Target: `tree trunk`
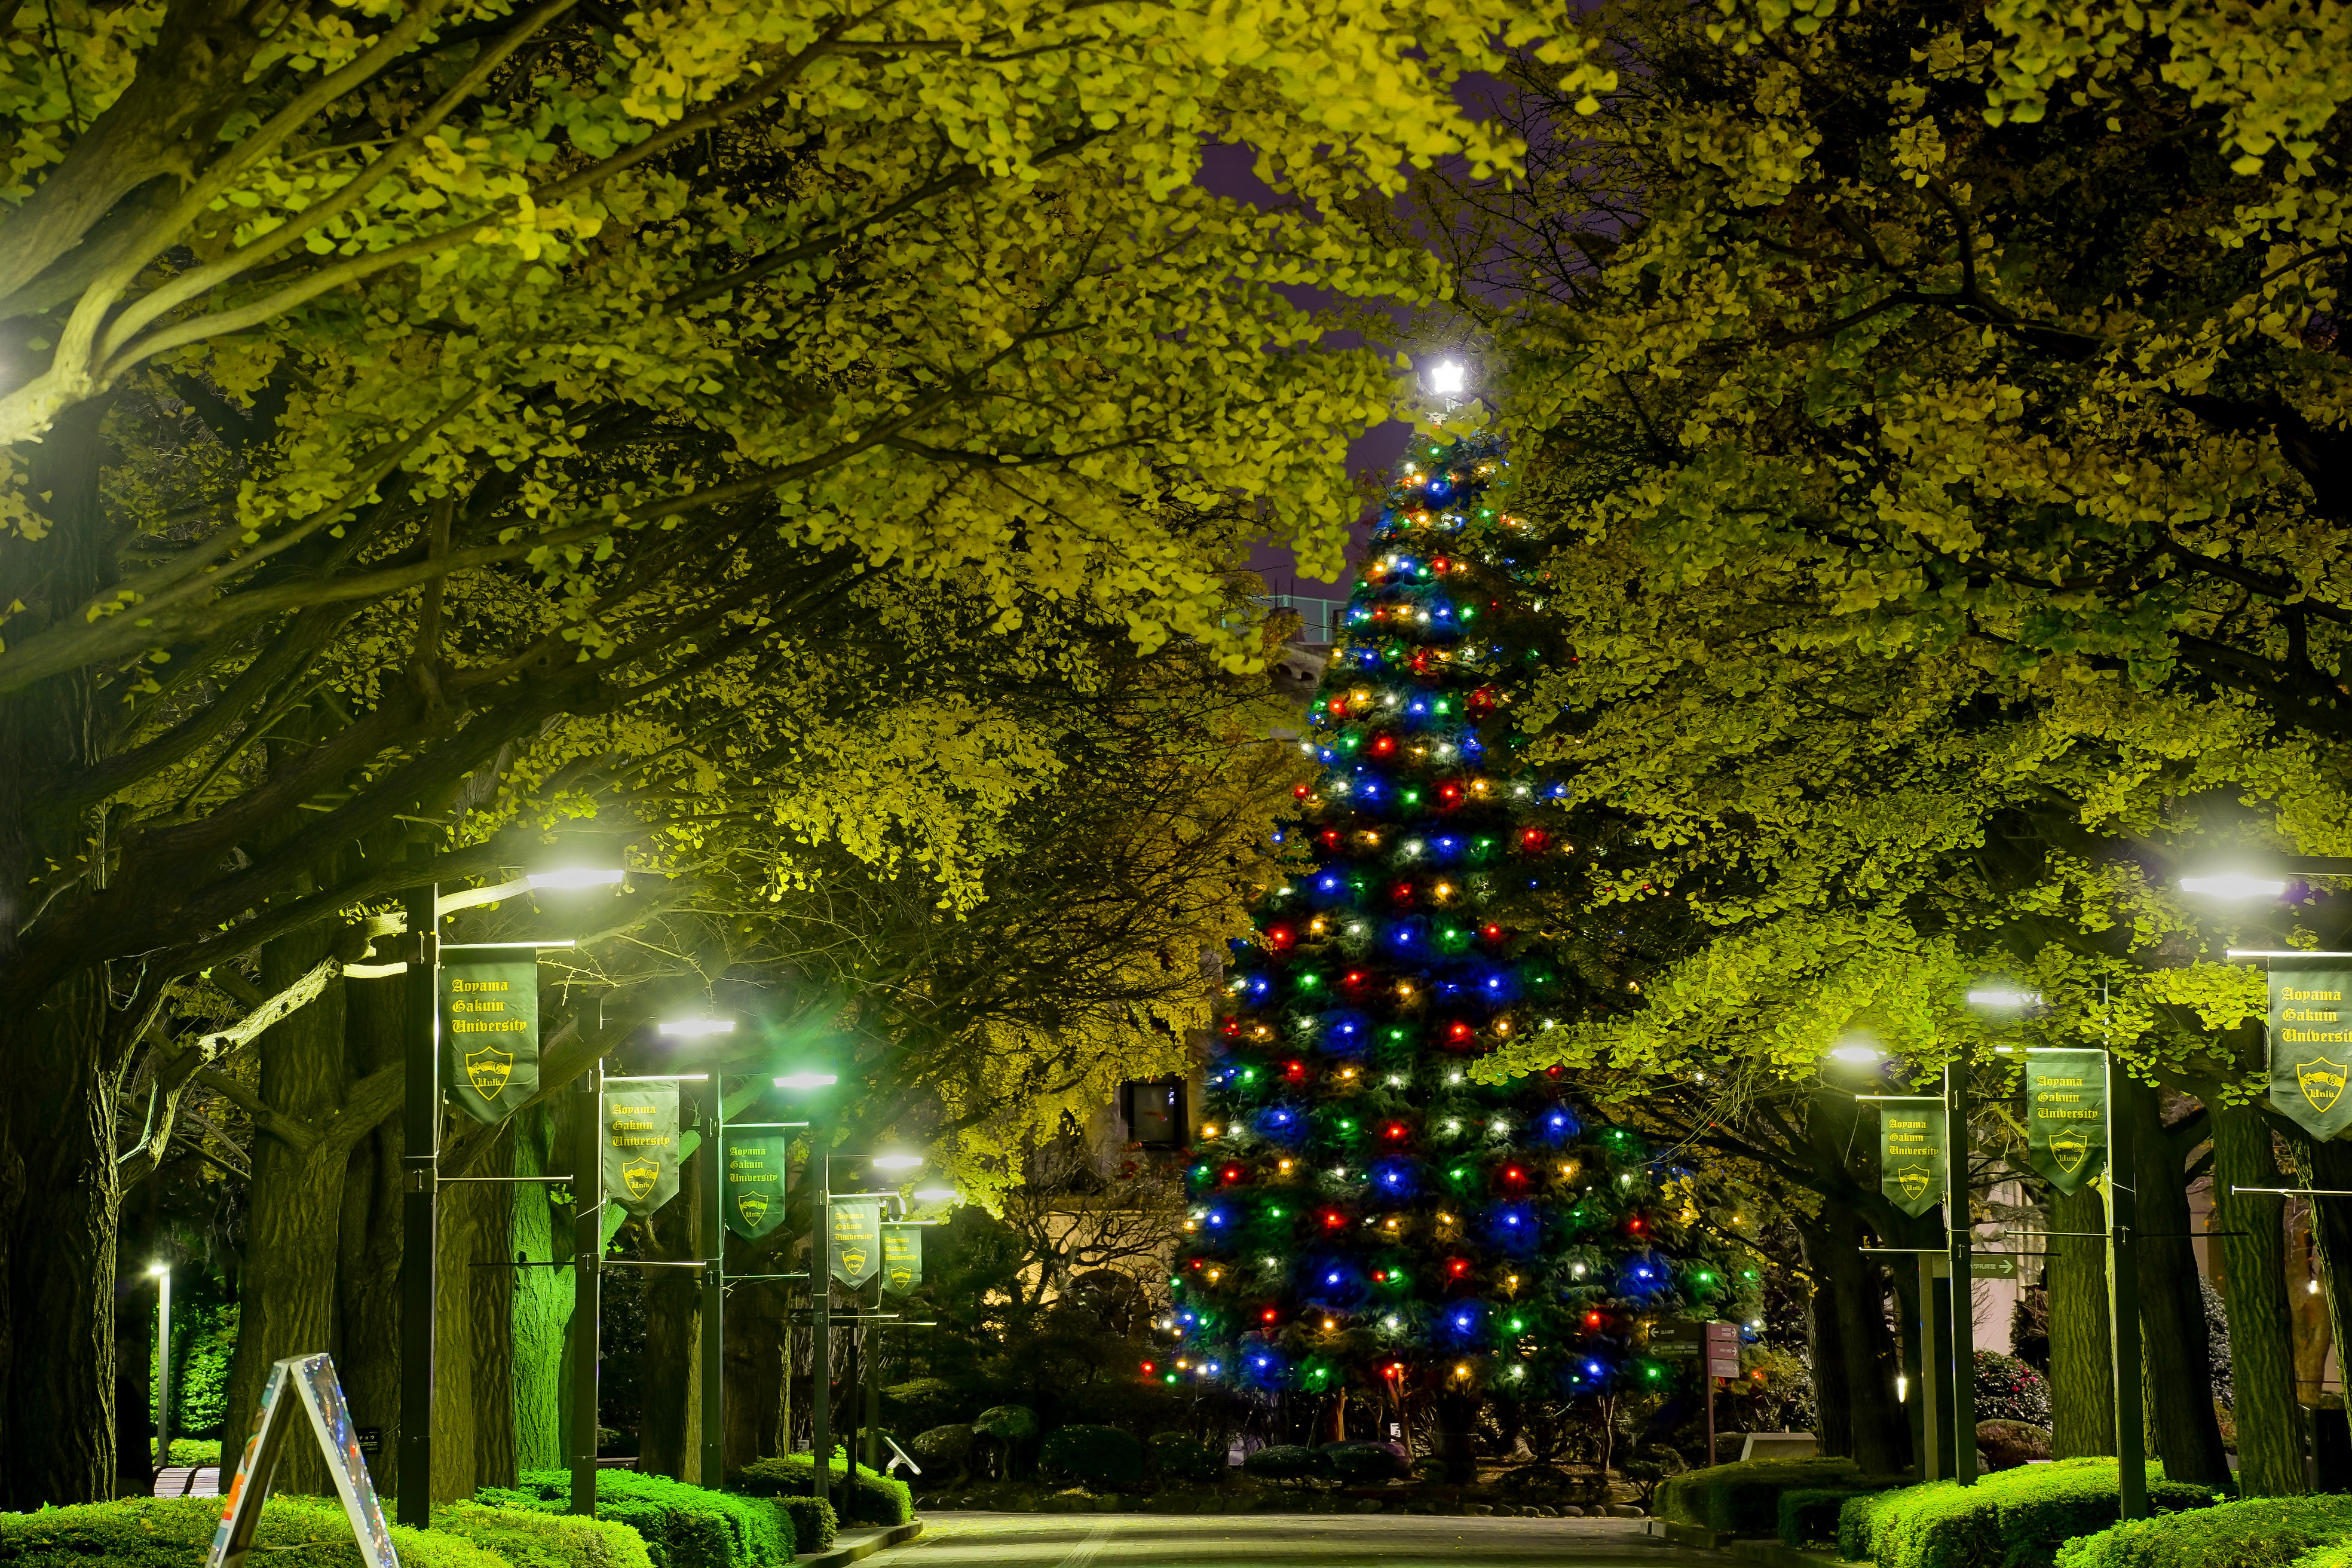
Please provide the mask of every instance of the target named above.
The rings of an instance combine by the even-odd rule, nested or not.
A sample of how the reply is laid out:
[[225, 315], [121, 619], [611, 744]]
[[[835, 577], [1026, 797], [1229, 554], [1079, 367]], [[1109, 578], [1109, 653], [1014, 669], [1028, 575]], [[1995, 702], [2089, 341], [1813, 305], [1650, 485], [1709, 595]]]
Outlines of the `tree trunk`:
[[2247, 1496], [2296, 1496], [2306, 1490], [2300, 1421], [2294, 1402], [2292, 1326], [2285, 1288], [2282, 1198], [2231, 1193], [2240, 1185], [2281, 1186], [2268, 1124], [2256, 1109], [2246, 1106], [2213, 1110], [2215, 1214], [2227, 1262], [2229, 1319], [2242, 1490]]
[[2158, 1090], [2118, 1074], [2116, 1113], [2131, 1116], [2139, 1220], [2138, 1272], [2147, 1384], [2153, 1415], [2152, 1442], [2161, 1452], [2168, 1479], [2227, 1489], [2231, 1480], [2212, 1397], [2210, 1353], [2198, 1268], [2190, 1237], [2184, 1162], [2162, 1123]]
[[[247, 1437], [273, 1363], [282, 1358], [332, 1351], [337, 1342], [335, 1316], [341, 1188], [349, 1157], [344, 1143], [320, 1136], [341, 1106], [344, 1094], [343, 985], [338, 978], [314, 1002], [269, 1028], [258, 1039], [260, 1098], [311, 1142], [300, 1147], [256, 1126], [245, 1233], [245, 1261], [240, 1279], [240, 1328], [231, 1372], [224, 1450], [232, 1453]], [[272, 995], [314, 966], [327, 952], [325, 932], [307, 931], [268, 944], [261, 958], [261, 989]], [[275, 1489], [318, 1495], [332, 1490], [331, 1477], [316, 1443], [303, 1432], [286, 1446]]]
[[[515, 1465], [520, 1471], [563, 1467], [563, 1354], [574, 1301], [574, 1279], [569, 1268], [525, 1267], [512, 1269]], [[568, 1258], [571, 1251], [570, 1205], [551, 1203], [551, 1187], [523, 1184], [513, 1190], [514, 1250], [520, 1259], [533, 1264]], [[517, 1175], [568, 1172], [570, 1161], [559, 1152], [568, 1148], [554, 1105], [569, 1106], [574, 1097], [567, 1094], [520, 1114], [512, 1123]]]
[[[380, 1437], [372, 1474], [381, 1492], [395, 1492], [399, 1427], [401, 1205], [402, 1121], [395, 1113], [359, 1137], [346, 1162], [337, 1260], [338, 1368], [355, 1426], [376, 1429]], [[405, 1011], [402, 980], [391, 977], [344, 983], [346, 1071], [352, 1082], [400, 1059]]]
[[[0, 699], [0, 1058], [8, 1062], [8, 1094], [0, 1112], [0, 1508], [105, 1500], [116, 1488], [114, 1306], [118, 1191], [113, 1146], [122, 1043], [110, 1038], [107, 975], [86, 970], [54, 980], [22, 964], [25, 931], [54, 893], [62, 910], [106, 885], [106, 856], [94, 847], [96, 816], [57, 809], [58, 787], [97, 759], [106, 727], [89, 676], [77, 672]], [[12, 640], [70, 616], [116, 576], [100, 484], [105, 400], [67, 411], [32, 452], [26, 489], [50, 525], [46, 540], [0, 539], [0, 595], [24, 601], [8, 624]], [[79, 891], [58, 883], [77, 875], [87, 879]]]
[[[646, 1292], [646, 1327], [639, 1468], [692, 1483], [698, 1479], [700, 1400], [700, 1286], [697, 1269], [666, 1267], [654, 1269]], [[694, 1194], [703, 1154], [699, 1149], [681, 1162], [679, 1194], [646, 1225], [652, 1256], [673, 1262], [707, 1258]]]
[[[511, 1358], [512, 1323], [509, 1186], [504, 1184], [456, 1183], [441, 1187], [439, 1223], [440, 1267], [435, 1370], [433, 1485], [435, 1502], [466, 1499], [483, 1485], [512, 1486], [515, 1466]], [[469, 1174], [509, 1174], [510, 1144], [504, 1137]]]
[[[790, 1451], [782, 1425], [785, 1408], [785, 1379], [790, 1374], [786, 1337], [793, 1289], [786, 1281], [749, 1281], [730, 1291], [726, 1301], [726, 1354], [725, 1463], [730, 1471], [759, 1458]], [[751, 1247], [730, 1237], [730, 1271], [754, 1273], [790, 1271], [789, 1247], [776, 1247], [785, 1235], [781, 1231]]]
[[2087, 1185], [2076, 1194], [2053, 1195], [2052, 1230], [2056, 1233], [2048, 1237], [2049, 1255], [2045, 1278], [2049, 1316], [2053, 1458], [2111, 1456], [2116, 1452], [2113, 1343], [2105, 1245], [2105, 1200], [2096, 1185]]
[[1851, 1457], [1854, 1445], [1850, 1383], [1843, 1350], [1843, 1325], [1840, 1310], [1840, 1287], [1858, 1261], [1830, 1237], [1823, 1223], [1794, 1215], [1802, 1262], [1812, 1281], [1805, 1319], [1809, 1364], [1812, 1367], [1818, 1448], [1822, 1455]]

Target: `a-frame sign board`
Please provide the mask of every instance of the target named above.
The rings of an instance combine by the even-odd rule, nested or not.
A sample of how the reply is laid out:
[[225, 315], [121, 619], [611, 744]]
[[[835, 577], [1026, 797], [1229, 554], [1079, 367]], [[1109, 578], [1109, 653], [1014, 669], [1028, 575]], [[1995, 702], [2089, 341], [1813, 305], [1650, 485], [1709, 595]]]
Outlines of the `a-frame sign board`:
[[206, 1568], [242, 1568], [249, 1552], [271, 1479], [286, 1445], [302, 1414], [322, 1451], [367, 1568], [399, 1568], [399, 1561], [356, 1438], [357, 1435], [329, 1355], [317, 1353], [279, 1360], [273, 1364], [262, 1395], [257, 1421], [223, 1500], [222, 1517], [207, 1556]]

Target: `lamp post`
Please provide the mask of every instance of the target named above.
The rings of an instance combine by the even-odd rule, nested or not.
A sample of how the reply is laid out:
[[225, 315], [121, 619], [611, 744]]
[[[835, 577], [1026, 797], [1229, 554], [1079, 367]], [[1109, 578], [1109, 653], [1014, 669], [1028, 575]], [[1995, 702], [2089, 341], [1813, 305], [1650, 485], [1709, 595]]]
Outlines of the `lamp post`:
[[[411, 947], [402, 964], [405, 1014], [404, 1106], [400, 1434], [396, 1467], [398, 1488], [397, 1521], [411, 1528], [429, 1528], [432, 1500], [432, 1415], [437, 1293], [437, 1196], [441, 1092], [438, 974], [442, 953], [438, 921], [447, 914], [539, 889], [563, 889], [619, 884], [625, 874], [619, 867], [556, 869], [442, 898], [436, 883], [421, 879], [404, 897], [404, 913]], [[412, 868], [429, 867], [434, 852], [422, 839], [411, 843], [407, 858]], [[569, 947], [566, 942], [466, 944], [468, 949]], [[390, 973], [394, 966], [371, 966], [369, 973]], [[563, 1178], [512, 1178], [556, 1183]]]
[[168, 1263], [159, 1260], [150, 1265], [147, 1273], [158, 1282], [156, 1387], [154, 1398], [154, 1467], [159, 1473], [168, 1463], [170, 1436], [169, 1426], [172, 1394], [171, 1313], [172, 1273]]

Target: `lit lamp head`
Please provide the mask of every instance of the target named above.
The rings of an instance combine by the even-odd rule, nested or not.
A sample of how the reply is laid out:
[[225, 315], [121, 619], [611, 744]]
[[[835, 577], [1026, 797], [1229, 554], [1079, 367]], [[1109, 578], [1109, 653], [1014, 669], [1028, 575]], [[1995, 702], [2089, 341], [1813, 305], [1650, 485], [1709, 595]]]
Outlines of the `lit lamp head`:
[[1874, 1065], [1883, 1059], [1884, 1053], [1875, 1047], [1861, 1041], [1847, 1041], [1831, 1049], [1827, 1054], [1829, 1059], [1849, 1066], [1864, 1067]]
[[577, 890], [593, 887], [620, 885], [625, 879], [625, 871], [622, 867], [572, 867], [530, 873], [527, 879], [531, 890]]
[[876, 1153], [870, 1157], [870, 1163], [875, 1169], [887, 1172], [899, 1172], [911, 1171], [921, 1167], [925, 1163], [923, 1155], [898, 1149], [889, 1149]]
[[2228, 871], [2211, 874], [2182, 877], [2178, 884], [2182, 891], [2222, 900], [2236, 900], [2280, 897], [2286, 889], [2285, 880], [2242, 871]]
[[171, 1266], [166, 1261], [157, 1260], [148, 1266], [146, 1272], [150, 1277], [161, 1279], [171, 1273]]
[[665, 1021], [656, 1025], [657, 1031], [664, 1036], [680, 1038], [690, 1038], [733, 1033], [735, 1028], [734, 1020], [703, 1016], [694, 1016]]
[[812, 1070], [798, 1070], [776, 1077], [771, 1080], [775, 1088], [803, 1091], [832, 1086], [837, 1082], [837, 1076], [832, 1073]]
[[1432, 367], [1428, 373], [1429, 390], [1435, 395], [1452, 397], [1460, 396], [1466, 385], [1466, 370], [1458, 361], [1444, 361]]
[[[1967, 1005], [1980, 1011], [2019, 1013], [2039, 1007], [2042, 1000], [2041, 993], [1994, 988], [1972, 990], [1967, 993]], [[2015, 1055], [2015, 1046], [2007, 1044], [1995, 1044], [1992, 1048], [1995, 1055]]]
[[918, 1188], [910, 1194], [913, 1200], [919, 1203], [955, 1203], [961, 1200], [961, 1194], [958, 1189], [943, 1185], [935, 1184]]

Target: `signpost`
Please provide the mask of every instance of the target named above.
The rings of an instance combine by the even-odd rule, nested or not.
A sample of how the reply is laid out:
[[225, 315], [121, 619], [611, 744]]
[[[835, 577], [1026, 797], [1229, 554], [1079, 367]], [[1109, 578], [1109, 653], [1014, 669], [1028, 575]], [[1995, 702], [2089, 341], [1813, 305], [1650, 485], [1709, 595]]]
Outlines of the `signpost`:
[[1739, 1376], [1738, 1325], [1726, 1321], [1671, 1323], [1653, 1331], [1649, 1343], [1650, 1352], [1663, 1360], [1692, 1361], [1696, 1366], [1706, 1413], [1708, 1463], [1716, 1461], [1716, 1398], [1717, 1380]]
[[354, 1427], [329, 1355], [316, 1353], [275, 1361], [261, 1395], [258, 1413], [224, 1498], [221, 1520], [207, 1552], [206, 1568], [238, 1568], [246, 1562], [278, 1464], [296, 1423], [305, 1418], [325, 1458], [366, 1568], [399, 1568], [399, 1562], [362, 1452], [359, 1429]]

